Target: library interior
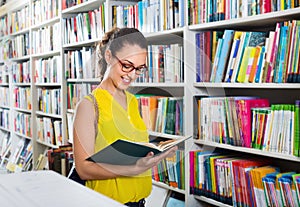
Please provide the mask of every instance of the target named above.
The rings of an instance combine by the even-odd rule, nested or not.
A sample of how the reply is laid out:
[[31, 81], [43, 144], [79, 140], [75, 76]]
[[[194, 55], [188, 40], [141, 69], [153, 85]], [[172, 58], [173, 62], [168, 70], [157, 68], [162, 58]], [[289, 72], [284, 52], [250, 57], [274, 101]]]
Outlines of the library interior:
[[[226, 207], [249, 206], [300, 207], [300, 0], [90, 0], [2, 0], [0, 6], [0, 206], [102, 206], [179, 207]], [[86, 126], [90, 123], [93, 144], [85, 148], [77, 129], [78, 125]], [[80, 114], [85, 100], [94, 114], [86, 122], [75, 123]], [[163, 143], [172, 143], [171, 152], [151, 146]], [[125, 31], [140, 37], [131, 39]], [[79, 152], [78, 148], [84, 148], [84, 160]], [[130, 55], [133, 50], [142, 54]], [[115, 43], [124, 38], [125, 43]], [[114, 86], [115, 94], [109, 91]], [[100, 66], [103, 59], [106, 66]], [[145, 40], [145, 45], [137, 42]], [[133, 186], [121, 186], [126, 183]]]

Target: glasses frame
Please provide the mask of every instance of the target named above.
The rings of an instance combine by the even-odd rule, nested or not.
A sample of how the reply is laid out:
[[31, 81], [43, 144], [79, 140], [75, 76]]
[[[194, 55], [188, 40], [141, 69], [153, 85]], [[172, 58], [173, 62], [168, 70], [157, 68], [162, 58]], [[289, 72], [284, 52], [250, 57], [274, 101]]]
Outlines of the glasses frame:
[[128, 73], [129, 73], [134, 70], [135, 70], [135, 74], [138, 75], [140, 75], [144, 73], [148, 68], [146, 65], [141, 65], [143, 66], [136, 67], [132, 64], [126, 64], [121, 61], [116, 55], [112, 55], [118, 60], [119, 63], [122, 67], [122, 71]]

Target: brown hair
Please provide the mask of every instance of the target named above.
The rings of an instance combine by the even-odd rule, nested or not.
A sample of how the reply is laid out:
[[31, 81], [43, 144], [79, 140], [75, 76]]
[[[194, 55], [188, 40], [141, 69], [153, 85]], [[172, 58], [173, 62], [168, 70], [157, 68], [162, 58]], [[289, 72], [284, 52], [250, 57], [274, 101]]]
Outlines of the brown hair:
[[97, 63], [98, 63], [97, 67], [99, 67], [101, 81], [106, 71], [107, 65], [104, 55], [107, 48], [111, 51], [112, 55], [115, 55], [117, 51], [121, 50], [124, 46], [129, 45], [136, 45], [142, 48], [147, 50], [148, 44], [146, 39], [142, 33], [138, 30], [134, 28], [118, 28], [116, 27], [111, 30], [105, 33], [102, 39], [96, 46], [96, 51], [98, 60]]

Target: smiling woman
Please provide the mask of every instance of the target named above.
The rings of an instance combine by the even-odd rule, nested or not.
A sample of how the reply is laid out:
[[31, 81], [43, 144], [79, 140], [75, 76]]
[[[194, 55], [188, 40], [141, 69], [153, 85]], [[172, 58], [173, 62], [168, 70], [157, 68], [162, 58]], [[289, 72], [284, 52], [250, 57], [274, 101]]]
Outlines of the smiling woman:
[[[147, 58], [147, 42], [143, 34], [133, 28], [116, 28], [105, 34], [103, 39], [97, 46], [98, 66], [101, 72], [101, 81], [97, 88], [91, 92], [96, 103], [93, 103], [93, 99], [88, 95], [78, 103], [74, 119], [74, 153], [76, 169], [80, 177], [86, 181], [85, 185], [90, 188], [129, 206], [144, 206], [144, 198], [148, 197], [152, 188], [152, 182], [150, 169], [157, 164], [163, 159], [174, 154], [177, 147], [174, 147], [155, 157], [153, 152], [149, 152], [145, 157], [139, 158], [135, 164], [131, 165], [115, 165], [103, 163], [96, 163], [86, 160], [89, 157], [96, 152], [106, 147], [118, 139], [127, 140], [137, 142], [149, 142], [148, 133], [145, 124], [140, 115], [138, 108], [138, 102], [134, 95], [128, 92], [127, 90], [131, 83], [140, 75], [147, 70], [146, 62]], [[93, 107], [96, 105], [98, 110]]]

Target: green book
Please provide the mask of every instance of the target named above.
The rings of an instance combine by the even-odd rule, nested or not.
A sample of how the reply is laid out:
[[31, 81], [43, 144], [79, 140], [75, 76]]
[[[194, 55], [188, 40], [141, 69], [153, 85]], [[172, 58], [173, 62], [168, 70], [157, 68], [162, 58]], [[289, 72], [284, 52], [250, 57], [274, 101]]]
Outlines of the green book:
[[300, 127], [299, 129], [300, 121], [299, 117], [300, 115], [300, 100], [296, 100], [295, 106], [294, 119], [294, 145], [293, 154], [294, 156], [298, 156], [299, 158], [300, 154], [299, 144], [300, 140]]

